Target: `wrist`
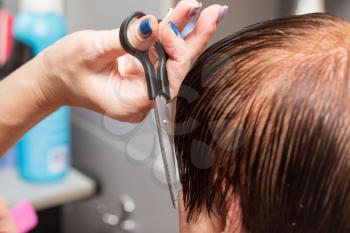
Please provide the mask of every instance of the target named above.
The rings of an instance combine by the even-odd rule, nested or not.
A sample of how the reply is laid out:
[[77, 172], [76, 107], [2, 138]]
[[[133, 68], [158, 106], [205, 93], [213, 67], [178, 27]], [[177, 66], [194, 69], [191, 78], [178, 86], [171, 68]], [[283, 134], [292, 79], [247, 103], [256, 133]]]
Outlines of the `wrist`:
[[33, 78], [33, 83], [34, 87], [33, 90], [37, 93], [33, 93], [35, 96], [37, 104], [41, 107], [47, 109], [53, 109], [55, 110], [65, 104], [64, 99], [64, 94], [62, 94], [63, 84], [58, 75], [56, 75], [55, 70], [53, 65], [50, 61], [50, 57], [46, 50], [33, 59], [33, 67], [30, 69], [36, 72], [36, 74]]
[[41, 60], [43, 58], [39, 55], [1, 81], [0, 86], [0, 104], [1, 108], [0, 129], [0, 154], [1, 154], [27, 131], [40, 121], [56, 110], [61, 106], [59, 100], [55, 86], [54, 86], [50, 76], [50, 72], [47, 71]]

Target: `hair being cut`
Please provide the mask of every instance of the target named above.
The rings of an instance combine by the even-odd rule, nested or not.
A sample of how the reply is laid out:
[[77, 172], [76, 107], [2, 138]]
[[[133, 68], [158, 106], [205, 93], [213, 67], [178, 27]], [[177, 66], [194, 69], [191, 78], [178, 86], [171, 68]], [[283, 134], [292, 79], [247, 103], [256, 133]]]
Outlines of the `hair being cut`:
[[242, 215], [243, 228], [250, 233], [350, 233], [350, 129], [349, 124], [350, 116], [349, 55], [350, 25], [347, 21], [328, 14], [310, 14], [302, 16], [295, 16], [258, 23], [220, 41], [212, 46], [200, 56], [183, 83], [179, 93], [176, 116], [175, 141], [185, 204], [189, 220], [196, 220], [204, 205], [210, 214], [225, 214], [227, 194], [232, 190], [239, 199]]

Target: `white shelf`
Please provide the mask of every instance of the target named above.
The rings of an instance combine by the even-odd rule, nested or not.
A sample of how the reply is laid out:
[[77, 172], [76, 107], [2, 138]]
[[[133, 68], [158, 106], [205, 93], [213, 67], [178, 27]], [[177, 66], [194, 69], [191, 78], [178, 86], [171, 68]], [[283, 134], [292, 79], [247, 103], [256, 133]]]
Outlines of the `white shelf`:
[[17, 171], [13, 169], [8, 169], [0, 173], [0, 194], [7, 202], [11, 206], [23, 200], [30, 201], [37, 210], [41, 210], [66, 204], [86, 198], [94, 194], [96, 189], [96, 185], [94, 181], [81, 173], [75, 169], [71, 169], [67, 177], [63, 180], [54, 184], [46, 185], [34, 184], [23, 181], [18, 175]]

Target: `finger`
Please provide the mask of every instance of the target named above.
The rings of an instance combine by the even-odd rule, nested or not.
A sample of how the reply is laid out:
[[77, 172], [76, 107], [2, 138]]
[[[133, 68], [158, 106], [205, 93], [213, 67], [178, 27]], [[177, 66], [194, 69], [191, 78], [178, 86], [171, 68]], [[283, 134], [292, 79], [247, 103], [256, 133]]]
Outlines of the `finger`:
[[187, 53], [191, 60], [195, 60], [199, 55], [205, 48], [210, 39], [216, 31], [218, 24], [224, 17], [228, 10], [228, 6], [213, 5], [203, 10], [198, 20], [194, 29], [185, 39], [187, 46], [189, 52]]
[[122, 56], [117, 59], [118, 69], [120, 75], [123, 76], [144, 76], [144, 72], [143, 67], [139, 60], [138, 60], [134, 57], [131, 55], [127, 54], [127, 55]]
[[181, 32], [188, 23], [192, 20], [194, 16], [200, 12], [202, 4], [195, 0], [181, 0], [177, 5], [160, 24], [159, 33], [160, 31], [159, 38], [168, 55], [171, 60], [180, 61], [183, 56], [182, 54], [185, 52], [185, 47], [186, 45], [181, 37]]
[[0, 219], [6, 217], [8, 215], [8, 211], [6, 201], [2, 198], [0, 196]]
[[[127, 55], [122, 56], [117, 59], [118, 69], [119, 72], [121, 76], [144, 76], [144, 70], [142, 65], [140, 61], [131, 55], [127, 54]], [[156, 68], [158, 64], [159, 57], [155, 47], [151, 47], [149, 50], [149, 55], [151, 62], [154, 66]]]
[[159, 59], [159, 55], [155, 47], [152, 47], [149, 51], [149, 56], [152, 63], [155, 67], [157, 67]]
[[184, 59], [183, 58], [183, 54], [187, 52], [186, 49], [186, 44], [184, 40], [180, 37], [180, 33], [176, 26], [171, 22], [170, 22], [163, 26], [159, 35], [159, 39], [161, 43], [169, 57], [169, 59], [179, 62]]
[[[130, 43], [133, 47], [141, 51], [145, 51], [151, 47], [155, 44], [158, 38], [158, 33], [159, 29], [158, 20], [154, 16], [148, 15], [139, 19], [134, 22], [129, 26], [127, 36]], [[119, 37], [119, 28], [114, 30], [106, 31], [99, 31], [96, 35], [96, 39], [100, 42], [100, 46], [102, 50], [102, 54], [107, 56], [110, 55], [114, 58], [117, 58], [127, 53], [122, 47]]]
[[0, 232], [12, 233], [16, 233], [17, 231], [16, 226], [13, 220], [10, 216], [9, 210], [8, 210], [6, 201], [2, 198], [0, 198]]
[[174, 23], [179, 31], [181, 32], [186, 26], [200, 11], [202, 7], [202, 3], [200, 3], [196, 0], [181, 0], [176, 6], [169, 15], [165, 18], [163, 23], [161, 23], [161, 27], [165, 25], [170, 21]]

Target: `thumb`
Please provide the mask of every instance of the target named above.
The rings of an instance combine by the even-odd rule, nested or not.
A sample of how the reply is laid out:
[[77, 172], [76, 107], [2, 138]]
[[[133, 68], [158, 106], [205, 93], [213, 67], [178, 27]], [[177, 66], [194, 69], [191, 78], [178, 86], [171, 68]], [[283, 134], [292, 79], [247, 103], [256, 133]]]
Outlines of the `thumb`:
[[[129, 26], [127, 36], [130, 43], [133, 47], [141, 51], [145, 51], [154, 45], [158, 39], [158, 20], [153, 16], [147, 15], [133, 22]], [[114, 30], [106, 31], [99, 31], [99, 36], [103, 50], [104, 55], [110, 55], [114, 58], [121, 56], [126, 54], [126, 52], [122, 47], [119, 37], [119, 29]]]

